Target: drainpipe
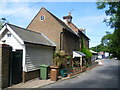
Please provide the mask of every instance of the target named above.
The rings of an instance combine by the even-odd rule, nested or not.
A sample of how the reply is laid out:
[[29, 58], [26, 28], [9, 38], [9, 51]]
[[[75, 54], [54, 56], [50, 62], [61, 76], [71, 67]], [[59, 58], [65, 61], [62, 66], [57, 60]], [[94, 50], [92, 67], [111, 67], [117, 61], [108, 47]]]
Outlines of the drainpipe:
[[61, 32], [60, 35], [60, 52], [62, 49], [62, 38], [63, 32]]

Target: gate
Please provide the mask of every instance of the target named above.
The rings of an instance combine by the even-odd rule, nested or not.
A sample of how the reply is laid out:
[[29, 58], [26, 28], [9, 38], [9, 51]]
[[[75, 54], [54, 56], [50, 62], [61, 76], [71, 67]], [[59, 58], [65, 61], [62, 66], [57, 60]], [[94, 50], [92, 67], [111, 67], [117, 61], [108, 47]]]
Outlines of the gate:
[[21, 81], [22, 83], [22, 59], [23, 51], [21, 50], [13, 52], [12, 53], [12, 58], [10, 64], [11, 62], [10, 67], [10, 81], [11, 85], [20, 83]]

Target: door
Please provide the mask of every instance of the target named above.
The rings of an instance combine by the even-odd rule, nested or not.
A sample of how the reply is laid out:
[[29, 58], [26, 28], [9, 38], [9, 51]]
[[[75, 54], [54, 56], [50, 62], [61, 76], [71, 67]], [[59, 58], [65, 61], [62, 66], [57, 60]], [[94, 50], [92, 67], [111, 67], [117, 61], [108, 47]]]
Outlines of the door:
[[22, 82], [22, 55], [23, 51], [21, 50], [13, 52], [12, 51], [12, 55], [11, 68], [11, 76], [10, 74], [11, 78], [11, 84], [17, 84], [21, 82]]

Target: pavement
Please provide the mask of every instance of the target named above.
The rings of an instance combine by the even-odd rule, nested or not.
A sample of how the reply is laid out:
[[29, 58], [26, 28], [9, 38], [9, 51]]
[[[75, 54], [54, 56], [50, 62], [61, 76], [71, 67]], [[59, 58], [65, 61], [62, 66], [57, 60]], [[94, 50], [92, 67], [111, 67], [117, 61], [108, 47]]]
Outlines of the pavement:
[[39, 87], [52, 83], [56, 82], [54, 81], [50, 81], [50, 79], [46, 80], [41, 80], [38, 78], [34, 79], [33, 79], [24, 83], [20, 83], [15, 85], [13, 85], [5, 89], [16, 88], [35, 88]]
[[[36, 88], [40, 87], [39, 88], [47, 85], [55, 83], [57, 81], [52, 81], [49, 79], [45, 80], [41, 80], [38, 78], [34, 79], [28, 81], [24, 83], [20, 83], [15, 85], [13, 85], [9, 87], [4, 89], [5, 90], [13, 89], [18, 88], [26, 88], [31, 89]], [[71, 77], [62, 77], [60, 76], [58, 81], [61, 81], [69, 78]]]

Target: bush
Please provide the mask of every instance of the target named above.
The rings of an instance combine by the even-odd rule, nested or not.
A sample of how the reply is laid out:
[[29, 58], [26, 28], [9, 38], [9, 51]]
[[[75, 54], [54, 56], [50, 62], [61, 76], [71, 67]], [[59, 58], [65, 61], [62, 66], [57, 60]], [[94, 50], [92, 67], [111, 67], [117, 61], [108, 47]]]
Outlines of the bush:
[[64, 65], [67, 59], [68, 62], [71, 58], [72, 57], [68, 55], [64, 52], [66, 51], [56, 51], [54, 54], [53, 65], [56, 66], [60, 67], [64, 67], [63, 63]]
[[91, 63], [91, 60], [92, 54], [89, 49], [86, 48], [84, 42], [82, 38], [82, 43], [81, 52], [85, 54], [86, 54], [85, 59], [86, 59], [86, 63]]

